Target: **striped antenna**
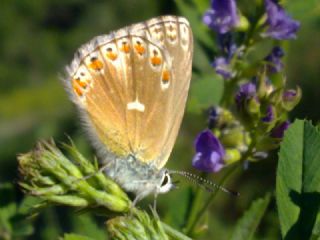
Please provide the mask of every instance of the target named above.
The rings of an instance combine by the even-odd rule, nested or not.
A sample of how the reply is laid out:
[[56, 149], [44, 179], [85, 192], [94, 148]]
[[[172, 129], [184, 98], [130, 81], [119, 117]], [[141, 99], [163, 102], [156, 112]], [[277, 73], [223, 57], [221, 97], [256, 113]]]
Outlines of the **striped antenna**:
[[240, 195], [239, 192], [234, 191], [227, 189], [220, 185], [211, 181], [189, 172], [172, 170], [169, 170], [169, 173], [176, 174], [183, 176], [193, 183], [209, 192], [213, 192], [215, 188], [216, 189], [217, 189], [232, 195], [234, 196], [238, 196]]

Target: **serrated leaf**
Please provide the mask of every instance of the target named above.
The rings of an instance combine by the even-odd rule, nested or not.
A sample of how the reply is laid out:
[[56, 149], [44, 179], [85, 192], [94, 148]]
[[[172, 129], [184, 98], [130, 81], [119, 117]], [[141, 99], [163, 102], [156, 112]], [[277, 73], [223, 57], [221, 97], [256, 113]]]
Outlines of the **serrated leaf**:
[[254, 201], [250, 207], [245, 213], [241, 219], [238, 222], [233, 233], [233, 234], [230, 239], [235, 240], [248, 240], [252, 238], [261, 220], [264, 215], [268, 205], [270, 201], [270, 194], [268, 194], [264, 197]]
[[296, 120], [286, 132], [285, 136], [281, 145], [277, 172], [276, 189], [276, 195], [281, 231], [283, 238], [288, 239], [309, 239], [315, 224], [319, 210], [320, 202], [320, 149], [320, 134], [318, 128], [314, 127], [310, 122], [300, 120]]

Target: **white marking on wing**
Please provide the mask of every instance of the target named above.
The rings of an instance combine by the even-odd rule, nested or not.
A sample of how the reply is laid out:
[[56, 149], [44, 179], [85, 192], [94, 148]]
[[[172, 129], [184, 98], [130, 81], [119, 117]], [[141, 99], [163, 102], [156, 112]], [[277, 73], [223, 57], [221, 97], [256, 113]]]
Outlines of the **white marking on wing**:
[[140, 103], [138, 99], [137, 99], [133, 102], [131, 102], [127, 104], [127, 109], [130, 110], [136, 110], [142, 112], [144, 112], [145, 108], [144, 104]]

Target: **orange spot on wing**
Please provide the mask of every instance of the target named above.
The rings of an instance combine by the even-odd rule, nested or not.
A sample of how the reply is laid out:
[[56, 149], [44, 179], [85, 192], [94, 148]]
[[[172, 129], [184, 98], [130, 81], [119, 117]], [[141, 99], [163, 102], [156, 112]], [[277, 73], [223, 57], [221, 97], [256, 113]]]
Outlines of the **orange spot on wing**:
[[167, 82], [169, 81], [170, 77], [170, 72], [168, 70], [164, 70], [162, 73], [162, 81]]
[[155, 29], [154, 27], [154, 32], [157, 33], [159, 33], [161, 31], [161, 27], [156, 27]]
[[157, 56], [153, 56], [151, 59], [152, 66], [153, 65], [160, 65], [162, 61], [162, 59], [161, 58]]
[[113, 61], [114, 60], [119, 56], [115, 53], [111, 51], [108, 51], [106, 55], [107, 57]]
[[93, 59], [89, 65], [89, 67], [95, 70], [101, 70], [103, 67], [103, 63], [98, 59]]
[[169, 36], [170, 40], [173, 41], [176, 39], [176, 35], [174, 34], [173, 34]]
[[126, 53], [129, 53], [130, 51], [130, 47], [128, 43], [124, 42], [122, 44], [122, 48], [121, 46], [120, 50]]
[[140, 44], [136, 44], [135, 47], [136, 51], [141, 55], [145, 52], [145, 48]]
[[79, 79], [75, 79], [72, 81], [72, 85], [73, 89], [75, 92], [79, 97], [83, 96], [83, 91], [81, 90], [83, 90], [80, 84], [81, 84], [81, 81]]

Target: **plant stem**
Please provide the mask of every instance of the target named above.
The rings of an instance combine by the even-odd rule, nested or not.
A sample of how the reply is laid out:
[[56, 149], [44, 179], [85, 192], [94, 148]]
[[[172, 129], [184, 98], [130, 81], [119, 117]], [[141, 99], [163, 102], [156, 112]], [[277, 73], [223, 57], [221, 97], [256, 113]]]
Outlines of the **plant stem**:
[[[201, 204], [203, 201], [204, 193], [203, 189], [199, 188], [197, 188], [193, 199], [191, 204], [191, 208], [190, 212], [188, 216], [188, 220], [187, 220], [184, 228], [183, 231], [183, 232], [188, 233], [191, 226], [191, 225], [197, 218], [198, 213], [200, 208], [201, 208]], [[202, 177], [204, 177], [203, 175]]]
[[233, 96], [233, 92], [237, 82], [237, 78], [232, 78], [231, 80], [227, 81], [225, 81], [224, 88], [225, 88], [223, 94], [223, 95], [220, 102], [220, 106], [225, 108], [229, 107], [230, 103], [231, 103], [231, 99]]
[[169, 237], [170, 235], [170, 239], [179, 240], [191, 240], [191, 238], [189, 238], [189, 237], [174, 229], [168, 225], [162, 222], [161, 221], [162, 226], [165, 231], [165, 232]]
[[[188, 219], [188, 223], [186, 224], [186, 228], [184, 232], [188, 235], [192, 235], [192, 233], [198, 222], [202, 217], [208, 207], [216, 195], [218, 191], [218, 189], [215, 189], [211, 194], [205, 203], [202, 207], [198, 212], [195, 217], [190, 218]], [[235, 171], [239, 165], [237, 164], [233, 164], [235, 165], [231, 166], [219, 182], [219, 185], [222, 185], [232, 173], [236, 172]], [[198, 189], [197, 194], [199, 194], [200, 195], [202, 191], [201, 190], [199, 191]]]

